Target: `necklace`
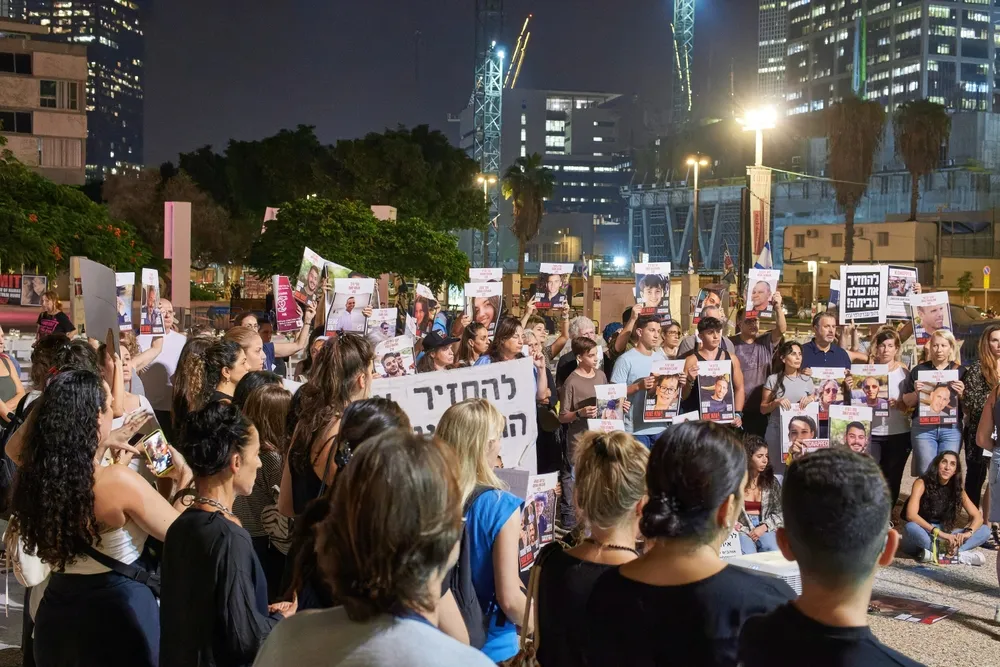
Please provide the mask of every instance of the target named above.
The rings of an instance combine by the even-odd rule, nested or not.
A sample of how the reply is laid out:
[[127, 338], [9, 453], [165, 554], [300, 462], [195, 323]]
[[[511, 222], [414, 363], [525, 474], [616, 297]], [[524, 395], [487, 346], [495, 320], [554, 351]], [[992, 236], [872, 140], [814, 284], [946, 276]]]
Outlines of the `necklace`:
[[632, 552], [637, 558], [639, 555], [638, 551], [631, 547], [623, 546], [612, 544], [603, 544], [592, 538], [588, 537], [583, 539], [583, 541], [594, 545], [600, 548], [611, 550]]
[[193, 501], [193, 503], [207, 505], [216, 509], [230, 516], [235, 517], [232, 511], [220, 502], [212, 499], [201, 496], [197, 496]]

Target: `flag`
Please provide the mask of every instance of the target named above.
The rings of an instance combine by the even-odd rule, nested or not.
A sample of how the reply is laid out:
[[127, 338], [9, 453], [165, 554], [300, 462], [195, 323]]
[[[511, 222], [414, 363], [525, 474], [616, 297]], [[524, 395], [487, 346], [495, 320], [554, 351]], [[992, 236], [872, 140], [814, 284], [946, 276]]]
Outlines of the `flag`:
[[688, 272], [688, 274], [695, 274], [694, 267], [692, 260], [692, 255], [693, 254], [689, 253]]
[[582, 267], [581, 272], [584, 283], [588, 281], [590, 277], [590, 270], [589, 263], [585, 254], [582, 257]]
[[765, 241], [764, 246], [753, 268], [758, 269], [773, 269], [773, 264], [771, 250], [769, 241]]
[[724, 273], [723, 278], [724, 282], [732, 283], [736, 282], [734, 270], [734, 263], [727, 245], [724, 249], [723, 266]]

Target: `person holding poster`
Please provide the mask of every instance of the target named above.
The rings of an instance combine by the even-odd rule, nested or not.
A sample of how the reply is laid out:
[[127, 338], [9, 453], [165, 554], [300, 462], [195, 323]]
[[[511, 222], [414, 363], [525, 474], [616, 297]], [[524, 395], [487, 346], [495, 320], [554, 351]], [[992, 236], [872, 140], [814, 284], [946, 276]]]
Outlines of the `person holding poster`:
[[777, 287], [781, 273], [777, 270], [765, 269], [750, 269], [746, 298], [745, 318], [774, 317], [773, 295], [777, 292]]
[[702, 344], [699, 349], [685, 359], [685, 374], [688, 380], [683, 389], [684, 398], [680, 408], [685, 412], [697, 409], [704, 420], [732, 423], [737, 427], [741, 427], [744, 402], [743, 378], [739, 360], [721, 347], [723, 322], [713, 317], [704, 317], [698, 324], [698, 331]]
[[932, 293], [917, 293], [909, 297], [910, 310], [917, 346], [923, 346], [937, 330], [952, 330], [949, 296], [947, 292], [934, 292]]
[[[1000, 322], [992, 322], [985, 327], [978, 342], [978, 359], [969, 365], [963, 379], [965, 386], [964, 399], [966, 422], [963, 430], [966, 458], [965, 490], [974, 504], [979, 505], [982, 499], [982, 491], [991, 463], [991, 458], [983, 455], [984, 450], [976, 445], [976, 434], [990, 394], [997, 387], [1000, 377]], [[1000, 521], [1000, 511], [995, 515]]]
[[[911, 429], [912, 459], [912, 475], [917, 476], [924, 474], [934, 457], [945, 451], [959, 452], [961, 444], [961, 432], [962, 414], [961, 401], [965, 388], [960, 367], [954, 362], [957, 346], [954, 338], [949, 331], [941, 329], [934, 332], [929, 338], [930, 358], [912, 369], [903, 388], [903, 402], [910, 408], [918, 410]], [[924, 416], [929, 404], [931, 392], [938, 383], [947, 384], [950, 390], [955, 392], [958, 402], [954, 409], [954, 422], [948, 423], [941, 417]], [[941, 377], [940, 383], [934, 372], [955, 371]], [[937, 406], [942, 398], [939, 393]], [[929, 371], [931, 375], [924, 376]]]
[[875, 335], [871, 346], [872, 354], [871, 362], [875, 364], [884, 364], [888, 371], [888, 415], [883, 418], [876, 415], [873, 419], [871, 432], [870, 453], [879, 463], [885, 476], [893, 503], [898, 499], [906, 461], [911, 451], [909, 410], [902, 402], [903, 388], [910, 371], [899, 361], [901, 347], [899, 335], [891, 328], [884, 328]]
[[834, 342], [837, 336], [837, 319], [834, 314], [827, 312], [822, 312], [813, 317], [814, 338], [802, 346], [803, 357], [802, 370], [819, 367], [849, 369], [852, 363], [849, 354], [841, 347]]
[[666, 359], [660, 349], [661, 339], [661, 325], [657, 316], [649, 315], [641, 315], [634, 319], [634, 326], [637, 337], [635, 346], [617, 358], [614, 364], [611, 380], [613, 384], [627, 384], [631, 409], [625, 413], [625, 431], [632, 434], [647, 447], [651, 447], [654, 440], [665, 428], [661, 423], [647, 424], [643, 417], [646, 393], [654, 388], [655, 380], [651, 374], [652, 364]]
[[[768, 376], [764, 383], [760, 407], [761, 414], [769, 415], [765, 438], [768, 445], [768, 456], [776, 473], [782, 474], [785, 468], [784, 455], [788, 449], [783, 445], [781, 415], [781, 410], [803, 409], [817, 401], [812, 380], [802, 373], [802, 346], [794, 340], [783, 342], [778, 348], [776, 356], [780, 364], [778, 372]], [[809, 438], [817, 437], [814, 432]]]
[[872, 416], [872, 409], [867, 407], [835, 405], [830, 407], [830, 447], [846, 447], [859, 454], [868, 454], [868, 446]]
[[743, 309], [737, 311], [738, 335], [728, 337], [734, 347], [733, 354], [739, 359], [743, 376], [745, 397], [743, 427], [744, 431], [756, 434], [766, 438], [768, 417], [760, 411], [764, 384], [771, 371], [772, 362], [775, 357], [775, 349], [783, 340], [787, 328], [781, 292], [775, 291], [772, 297], [772, 306], [775, 317], [775, 327], [770, 331], [761, 333], [760, 317], [747, 317]]
[[536, 307], [540, 310], [568, 307], [569, 303], [567, 296], [570, 276], [573, 270], [573, 264], [540, 263], [540, 274], [536, 286]]
[[654, 362], [651, 371], [655, 381], [652, 394], [647, 392], [645, 401], [644, 419], [647, 423], [660, 422], [669, 422], [676, 416], [680, 406], [680, 396], [681, 382], [684, 375], [684, 361], [678, 360], [665, 360]]
[[670, 321], [670, 307], [669, 303], [670, 289], [670, 262], [663, 263], [635, 263], [634, 269], [636, 284], [635, 293], [636, 301], [641, 307], [640, 314], [661, 316], [661, 323], [666, 323]]
[[875, 265], [841, 265], [841, 302], [839, 310], [840, 325], [883, 323], [887, 321], [888, 305], [888, 267]]

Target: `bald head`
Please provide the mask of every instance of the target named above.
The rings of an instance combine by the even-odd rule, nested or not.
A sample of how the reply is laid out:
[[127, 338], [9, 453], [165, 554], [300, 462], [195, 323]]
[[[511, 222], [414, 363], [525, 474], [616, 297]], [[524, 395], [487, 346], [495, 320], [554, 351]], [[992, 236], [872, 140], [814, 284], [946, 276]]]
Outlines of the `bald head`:
[[172, 330], [174, 323], [174, 311], [172, 303], [168, 299], [160, 297], [159, 306], [165, 330]]

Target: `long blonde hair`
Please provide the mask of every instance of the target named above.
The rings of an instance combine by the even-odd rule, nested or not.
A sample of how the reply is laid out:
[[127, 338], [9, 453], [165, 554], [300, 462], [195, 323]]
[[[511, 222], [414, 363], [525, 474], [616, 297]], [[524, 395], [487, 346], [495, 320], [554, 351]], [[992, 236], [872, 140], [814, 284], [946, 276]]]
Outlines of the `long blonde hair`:
[[586, 432], [578, 443], [575, 458], [575, 481], [574, 499], [583, 520], [593, 527], [604, 529], [613, 528], [627, 518], [646, 494], [646, 470], [650, 451], [630, 435], [620, 430], [610, 433]]
[[458, 461], [458, 479], [464, 501], [477, 485], [486, 486], [496, 489], [505, 489], [506, 485], [497, 477], [493, 470], [494, 462], [487, 460], [490, 442], [502, 437], [506, 422], [502, 414], [486, 399], [468, 399], [452, 406], [443, 414], [433, 434], [456, 453]]

